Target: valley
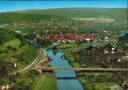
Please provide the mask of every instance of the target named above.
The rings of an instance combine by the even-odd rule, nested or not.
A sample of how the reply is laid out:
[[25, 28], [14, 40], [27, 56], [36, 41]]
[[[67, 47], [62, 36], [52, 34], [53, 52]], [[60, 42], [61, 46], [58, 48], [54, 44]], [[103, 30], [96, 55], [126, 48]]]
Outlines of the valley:
[[[0, 87], [5, 89], [7, 88], [10, 90], [72, 90], [124, 90], [128, 88], [128, 40], [128, 36], [127, 17], [126, 8], [65, 8], [60, 8], [56, 9], [32, 10], [23, 10], [19, 11], [7, 12], [0, 13]], [[78, 73], [73, 70], [52, 70], [52, 72], [38, 70], [39, 67], [48, 67], [55, 68], [59, 67], [66, 68], [102, 68], [111, 69], [115, 68], [124, 69], [127, 71], [108, 72], [102, 71], [104, 72], [82, 72]]]

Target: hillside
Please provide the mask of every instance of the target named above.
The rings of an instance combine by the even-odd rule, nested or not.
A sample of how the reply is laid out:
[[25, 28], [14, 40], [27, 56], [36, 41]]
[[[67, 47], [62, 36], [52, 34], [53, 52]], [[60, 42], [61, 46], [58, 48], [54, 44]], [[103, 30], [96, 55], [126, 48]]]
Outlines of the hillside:
[[[35, 59], [37, 55], [36, 48], [32, 45], [28, 44], [25, 40], [24, 42], [19, 36], [21, 35], [14, 33], [16, 32], [9, 31], [11, 30], [1, 29], [0, 27], [0, 72], [2, 72], [1, 74], [2, 80], [1, 78], [0, 85], [1, 85], [5, 83], [14, 83], [15, 81], [11, 79], [9, 79], [14, 77], [11, 74], [26, 67], [28, 65]], [[10, 78], [8, 78], [9, 76]]]
[[59, 8], [55, 9], [51, 9], [37, 10], [39, 9], [34, 10], [30, 9], [32, 10], [27, 10], [17, 11], [23, 13], [39, 14], [43, 14], [58, 15], [68, 17], [76, 17], [81, 18], [90, 17], [97, 18], [101, 17], [106, 18], [108, 17], [113, 18], [117, 20], [125, 20], [127, 16], [127, 9], [125, 8]]
[[54, 15], [42, 14], [44, 15], [38, 14], [24, 13], [20, 14], [22, 13], [12, 12], [8, 12], [6, 13], [1, 13], [0, 16], [0, 24], [10, 23], [8, 24], [16, 23], [26, 23], [39, 22], [41, 20], [43, 20], [51, 18], [58, 18], [58, 16]]
[[60, 16], [74, 18], [74, 17], [81, 18], [112, 18], [118, 21], [118, 20], [121, 21], [126, 20], [127, 16], [127, 9], [125, 8], [59, 8], [55, 9], [43, 9], [45, 10], [37, 9], [24, 10], [11, 12], [4, 13], [0, 13], [0, 23], [11, 22], [26, 22], [37, 21], [41, 19], [44, 19], [56, 17]]
[[[1, 90], [1, 86], [8, 85], [9, 85], [9, 90], [42, 90], [40, 89], [47, 90], [51, 90], [52, 87], [52, 90], [54, 85], [54, 90], [57, 90], [56, 79], [55, 75], [53, 74], [39, 74], [39, 72], [35, 70], [30, 70], [30, 68], [28, 69], [29, 66], [31, 66], [31, 64], [37, 60], [37, 47], [34, 46], [34, 45], [27, 42], [29, 40], [25, 38], [28, 36], [25, 37], [10, 30], [6, 29], [4, 29], [0, 28], [0, 78], [1, 76], [0, 83], [0, 90]], [[18, 72], [17, 74], [14, 73]], [[43, 59], [41, 58], [40, 58], [41, 60]], [[24, 69], [28, 68], [27, 69], [27, 70]], [[19, 72], [17, 71], [20, 71], [20, 74]], [[42, 51], [41, 49], [40, 51]], [[41, 83], [40, 81], [41, 79]], [[37, 83], [38, 81], [38, 85]], [[43, 87], [42, 85], [43, 83]], [[42, 53], [41, 54], [42, 56]]]
[[126, 9], [124, 8], [59, 8], [57, 9], [46, 9], [42, 10], [38, 9], [32, 10], [25, 10], [12, 12], [0, 13], [0, 27], [7, 28], [10, 30], [21, 32], [23, 34], [28, 34], [32, 35], [32, 34], [36, 35], [40, 33], [46, 34], [46, 33], [50, 34], [61, 33], [73, 32], [82, 33], [100, 33], [101, 30], [109, 30], [113, 32], [120, 33], [118, 32], [127, 30], [127, 16]]
[[16, 33], [2, 29], [0, 27], [0, 44], [2, 44], [6, 42], [15, 38], [16, 38]]

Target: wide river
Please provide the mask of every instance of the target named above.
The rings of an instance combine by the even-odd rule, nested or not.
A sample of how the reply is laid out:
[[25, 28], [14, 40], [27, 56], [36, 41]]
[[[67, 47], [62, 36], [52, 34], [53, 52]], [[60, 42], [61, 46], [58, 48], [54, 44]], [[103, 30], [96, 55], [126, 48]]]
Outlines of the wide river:
[[[56, 70], [53, 72], [55, 72], [57, 79], [57, 85], [59, 90], [84, 90], [83, 87], [78, 79], [77, 80], [76, 73], [72, 70]], [[73, 68], [69, 65], [68, 61], [64, 58], [64, 52], [60, 51], [56, 51], [55, 53], [52, 49], [46, 49], [46, 50], [48, 54], [48, 55], [52, 60], [50, 64], [52, 67], [60, 67]]]

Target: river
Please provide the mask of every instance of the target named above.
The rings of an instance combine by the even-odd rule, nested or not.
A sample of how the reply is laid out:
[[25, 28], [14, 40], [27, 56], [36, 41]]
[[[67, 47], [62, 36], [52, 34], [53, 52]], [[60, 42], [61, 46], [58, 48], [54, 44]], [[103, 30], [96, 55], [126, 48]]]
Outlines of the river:
[[[72, 70], [56, 70], [53, 72], [55, 72], [57, 79], [57, 85], [59, 90], [84, 90], [83, 87], [80, 82], [76, 76], [76, 73]], [[60, 67], [73, 68], [69, 65], [68, 61], [64, 58], [64, 52], [62, 51], [57, 51], [55, 52], [51, 49], [46, 49], [46, 50], [48, 54], [48, 55], [52, 60], [50, 64], [52, 67]]]

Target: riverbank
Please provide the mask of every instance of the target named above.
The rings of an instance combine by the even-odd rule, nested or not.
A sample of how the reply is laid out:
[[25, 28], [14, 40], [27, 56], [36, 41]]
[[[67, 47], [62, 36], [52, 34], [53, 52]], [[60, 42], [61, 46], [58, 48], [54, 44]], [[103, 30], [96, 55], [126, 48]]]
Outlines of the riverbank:
[[[122, 90], [121, 86], [120, 88], [121, 83], [121, 79], [119, 78], [118, 77], [118, 76], [112, 73], [79, 73], [81, 74], [77, 74], [78, 79], [79, 79], [85, 89], [86, 88], [88, 90], [111, 90], [111, 88], [116, 88], [120, 90]], [[91, 67], [91, 66], [87, 64], [83, 65], [77, 62], [75, 58], [74, 57], [73, 52], [66, 52], [65, 54], [65, 58], [69, 61], [73, 68], [74, 67], [78, 67], [76, 68], [81, 67]], [[93, 67], [95, 67], [94, 65]], [[115, 86], [117, 87], [114, 87]]]
[[39, 66], [46, 66], [50, 65], [48, 63], [48, 58], [46, 54], [43, 49], [38, 49], [38, 58], [32, 63], [34, 64], [29, 65], [27, 69], [26, 68], [24, 72], [20, 72], [16, 74], [12, 77], [10, 78], [15, 81], [15, 84], [9, 88], [11, 89], [9, 90], [21, 90], [19, 89], [26, 90], [58, 90], [56, 77], [55, 74], [51, 73], [39, 73], [37, 70], [33, 69]]
[[[47, 73], [41, 73], [36, 77], [32, 86], [33, 86], [32, 89], [33, 90], [58, 90], [57, 83], [57, 79], [54, 73], [49, 73], [45, 72]], [[37, 59], [39, 59], [37, 63], [36, 62], [36, 67], [39, 67], [44, 66], [48, 67], [50, 63], [50, 60], [48, 55], [46, 51], [44, 50], [46, 49], [40, 48], [38, 52], [39, 56], [39, 58]]]
[[[105, 55], [104, 57], [104, 49], [108, 47], [107, 46], [109, 47], [109, 44], [104, 47], [105, 46], [103, 46], [97, 49], [97, 48], [92, 47], [88, 48], [84, 48], [83, 50], [77, 51], [69, 51], [64, 54], [65, 57], [69, 62], [72, 66], [73, 67], [77, 68], [82, 67], [86, 68], [91, 67], [95, 68], [103, 66], [101, 65], [103, 61], [107, 61], [103, 59], [108, 56], [109, 55]], [[88, 90], [94, 90], [92, 89], [99, 90], [111, 90], [111, 88], [116, 89], [122, 90], [122, 82], [123, 84], [122, 80], [118, 74], [108, 73], [80, 73], [82, 74], [77, 74], [77, 76], [84, 87]], [[98, 60], [101, 59], [101, 61], [97, 63], [97, 59]], [[113, 56], [116, 54], [108, 54]], [[112, 63], [112, 64], [116, 64], [119, 65], [116, 63]], [[106, 64], [106, 65], [110, 65], [110, 64]], [[125, 64], [120, 64], [123, 65]], [[119, 54], [118, 56], [120, 56]], [[103, 55], [103, 58], [102, 57]]]
[[[104, 49], [102, 47], [109, 45], [110, 44], [107, 44], [111, 42], [107, 42], [103, 41], [105, 42], [99, 42], [101, 43], [96, 42], [99, 44], [94, 43], [90, 42], [92, 43], [87, 42], [83, 43], [70, 43], [60, 44], [56, 46], [57, 50], [55, 51], [57, 52], [50, 56], [54, 57], [54, 55], [59, 55], [58, 52], [62, 50], [63, 52], [63, 49], [65, 53], [64, 56], [66, 60], [62, 60], [65, 61], [66, 64], [68, 59], [68, 62], [71, 66], [76, 68], [76, 67], [80, 68], [78, 67], [85, 67], [83, 68], [89, 67], [93, 68], [102, 67], [100, 66], [104, 67], [100, 64], [103, 62], [96, 63], [98, 62], [93, 62], [99, 59], [104, 59], [100, 57], [97, 57], [97, 59], [93, 58], [92, 57], [90, 52], [95, 53], [92, 55], [96, 56], [100, 56], [98, 55], [94, 55], [99, 53], [104, 54]], [[102, 89], [106, 90], [117, 89], [122, 90], [121, 86], [122, 84], [120, 77], [118, 75], [111, 73], [80, 73], [82, 74], [77, 74], [77, 76], [84, 88], [86, 88], [88, 90], [104, 90]], [[81, 51], [83, 50], [84, 51], [91, 51], [88, 53], [88, 52], [85, 54], [86, 53]], [[87, 55], [87, 58], [84, 58], [86, 54], [88, 54], [90, 55]], [[54, 63], [58, 64], [56, 63], [62, 64], [58, 62], [60, 61]], [[113, 53], [110, 54], [114, 55]], [[112, 48], [114, 46], [113, 44]], [[78, 49], [78, 50], [76, 49], [77, 47]], [[96, 46], [99, 45], [98, 47]], [[89, 50], [84, 50], [87, 49]], [[114, 49], [113, 51], [115, 52]], [[108, 65], [110, 64], [105, 64]], [[106, 46], [105, 48], [107, 48]], [[57, 57], [56, 59], [58, 59]], [[59, 65], [58, 67], [60, 67]], [[110, 45], [111, 47], [111, 44]], [[101, 51], [100, 49], [101, 48]]]

